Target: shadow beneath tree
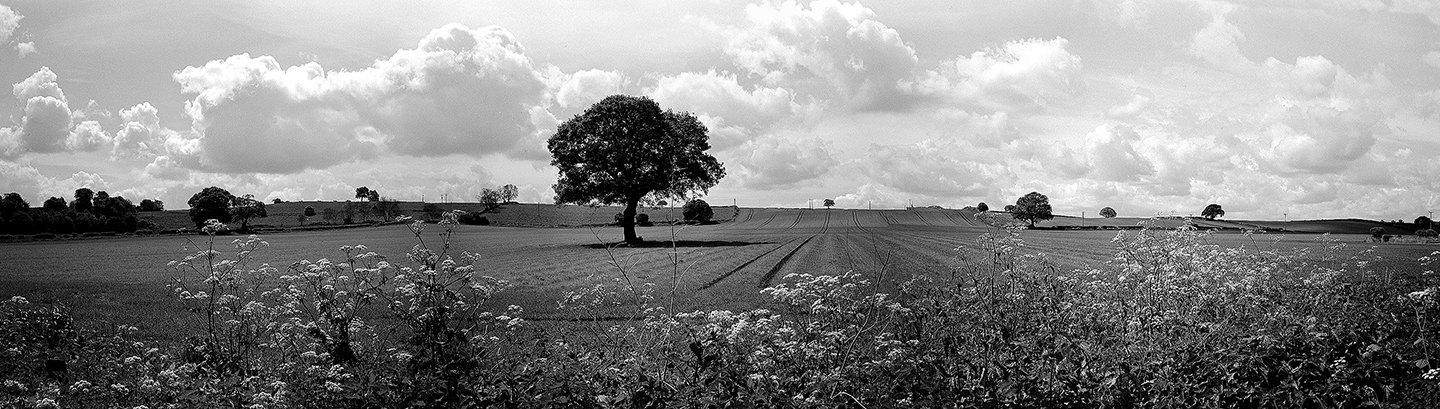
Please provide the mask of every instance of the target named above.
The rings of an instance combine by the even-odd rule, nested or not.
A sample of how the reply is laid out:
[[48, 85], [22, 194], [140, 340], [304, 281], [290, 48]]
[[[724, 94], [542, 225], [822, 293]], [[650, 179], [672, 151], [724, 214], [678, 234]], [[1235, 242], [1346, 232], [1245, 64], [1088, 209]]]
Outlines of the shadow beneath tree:
[[675, 241], [666, 240], [662, 241], [646, 241], [639, 243], [624, 243], [626, 242], [600, 243], [583, 245], [583, 247], [594, 249], [613, 248], [669, 248], [673, 247], [686, 248], [734, 247], [769, 244], [773, 244], [773, 242], [751, 242], [735, 241], [713, 240], [681, 240]]

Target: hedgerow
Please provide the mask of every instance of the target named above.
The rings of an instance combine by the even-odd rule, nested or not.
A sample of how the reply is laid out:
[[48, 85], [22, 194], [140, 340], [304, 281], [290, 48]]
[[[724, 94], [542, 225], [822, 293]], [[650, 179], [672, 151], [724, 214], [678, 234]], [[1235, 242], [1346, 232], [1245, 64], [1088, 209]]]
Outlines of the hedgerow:
[[[1217, 246], [1195, 229], [1127, 231], [1114, 237], [1115, 255], [1094, 269], [1063, 269], [1025, 246], [1022, 228], [989, 234], [959, 247], [950, 274], [913, 277], [892, 294], [880, 293], [878, 272], [792, 274], [762, 292], [774, 301], [762, 309], [676, 312], [673, 292], [636, 279], [616, 263], [615, 281], [566, 293], [561, 305], [582, 319], [576, 325], [548, 327], [530, 324], [517, 307], [489, 303], [509, 283], [482, 275], [473, 253], [450, 254], [449, 237], [461, 216], [453, 211], [442, 218], [440, 242], [427, 243], [424, 224], [410, 223], [417, 244], [403, 260], [392, 260], [359, 246], [344, 246], [335, 260], [301, 261], [284, 268], [250, 265], [254, 253], [268, 246], [256, 236], [234, 240], [232, 254], [214, 249], [220, 225], [211, 224], [200, 252], [171, 264], [176, 295], [189, 305], [202, 330], [183, 345], [146, 345], [128, 326], [114, 331], [78, 330], [63, 306], [31, 304], [19, 297], [0, 303], [0, 405], [19, 407], [732, 407], [1417, 407], [1440, 400], [1437, 290], [1431, 256], [1421, 258], [1414, 269], [1396, 270], [1368, 255], [1340, 258], [1339, 243], [1328, 242], [1317, 251]], [[630, 311], [600, 318], [599, 311]]]

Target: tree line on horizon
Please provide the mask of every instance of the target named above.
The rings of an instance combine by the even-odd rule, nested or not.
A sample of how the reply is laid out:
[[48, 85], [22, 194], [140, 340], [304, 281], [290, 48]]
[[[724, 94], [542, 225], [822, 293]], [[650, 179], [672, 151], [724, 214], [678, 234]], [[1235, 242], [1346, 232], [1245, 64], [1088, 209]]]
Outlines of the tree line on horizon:
[[111, 196], [105, 191], [97, 191], [82, 187], [74, 191], [73, 200], [68, 201], [60, 197], [51, 197], [43, 202], [39, 208], [33, 207], [19, 193], [9, 192], [0, 197], [0, 234], [31, 234], [48, 233], [65, 234], [72, 233], [133, 232], [142, 227], [143, 221], [139, 219], [137, 212], [164, 210], [164, 204], [161, 200], [144, 199], [137, 205], [122, 196]]

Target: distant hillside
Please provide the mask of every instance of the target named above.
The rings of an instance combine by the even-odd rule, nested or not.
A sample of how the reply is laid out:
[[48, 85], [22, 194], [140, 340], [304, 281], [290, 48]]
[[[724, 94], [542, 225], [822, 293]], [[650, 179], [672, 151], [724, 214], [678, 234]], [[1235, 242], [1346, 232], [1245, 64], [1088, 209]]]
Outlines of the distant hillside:
[[[1244, 230], [1255, 229], [1280, 232], [1349, 234], [1369, 234], [1372, 227], [1384, 227], [1388, 234], [1403, 235], [1413, 235], [1418, 228], [1409, 223], [1397, 223], [1358, 219], [1335, 219], [1275, 221], [1226, 219], [1209, 220], [1195, 217], [1192, 222], [1202, 229], [1224, 229]], [[1053, 220], [1038, 223], [1036, 227], [1075, 228], [1137, 228], [1142, 225], [1154, 228], [1175, 228], [1184, 224], [1184, 218], [1176, 217], [1143, 218], [1139, 217], [1119, 217], [1111, 218], [1056, 215]], [[1000, 224], [1008, 223], [1014, 220], [1009, 213], [1004, 212], [990, 211], [985, 214]], [[965, 208], [973, 212], [975, 208]]]
[[[509, 203], [487, 212], [482, 212], [483, 205], [473, 202], [435, 203], [445, 210], [462, 210], [468, 212], [481, 212], [493, 225], [523, 227], [573, 227], [610, 224], [614, 222], [614, 214], [624, 211], [622, 207], [614, 206], [589, 207], [568, 205], [558, 207], [551, 204]], [[250, 225], [257, 230], [302, 228], [302, 224], [297, 218], [308, 205], [316, 209], [317, 215], [308, 219], [304, 224], [304, 228], [340, 227], [342, 215], [335, 220], [323, 220], [324, 209], [330, 208], [340, 211], [346, 205], [345, 201], [297, 201], [266, 205], [268, 217], [251, 220]], [[157, 212], [141, 212], [139, 216], [158, 225], [161, 230], [169, 230], [194, 227], [186, 209]], [[660, 222], [671, 218], [680, 219], [680, 208], [654, 208], [642, 207], [637, 211], [650, 215], [652, 221]], [[418, 218], [422, 216], [423, 202], [399, 202], [399, 209], [403, 214]], [[715, 219], [722, 221], [731, 219], [735, 213], [732, 206], [714, 206]], [[378, 217], [370, 215], [356, 215], [355, 220], [362, 223], [381, 222]]]

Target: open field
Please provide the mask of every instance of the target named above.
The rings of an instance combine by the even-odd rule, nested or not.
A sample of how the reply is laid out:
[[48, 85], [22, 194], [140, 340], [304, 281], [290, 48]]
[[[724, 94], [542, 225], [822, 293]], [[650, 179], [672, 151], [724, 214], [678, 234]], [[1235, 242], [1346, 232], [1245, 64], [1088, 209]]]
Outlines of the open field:
[[[515, 288], [497, 297], [498, 305], [523, 305], [528, 319], [581, 319], [558, 310], [556, 302], [567, 291], [614, 281], [622, 270], [637, 282], [652, 282], [662, 289], [677, 288], [676, 309], [746, 309], [768, 302], [758, 291], [791, 273], [835, 274], [852, 270], [881, 279], [882, 290], [893, 290], [895, 285], [917, 275], [945, 275], [954, 264], [955, 247], [973, 243], [981, 234], [1002, 232], [976, 219], [972, 211], [939, 209], [864, 210], [741, 209], [717, 208], [717, 216], [735, 219], [714, 225], [641, 227], [637, 231], [656, 246], [639, 248], [601, 246], [620, 241], [618, 227], [566, 228], [526, 228], [495, 226], [458, 226], [452, 249], [481, 254], [480, 273], [511, 281]], [[0, 277], [0, 299], [19, 294], [36, 301], [58, 301], [73, 305], [81, 321], [133, 324], [162, 338], [179, 337], [189, 316], [164, 289], [170, 274], [164, 264], [196, 251], [191, 242], [202, 236], [162, 236], [0, 244], [0, 258], [6, 265]], [[296, 261], [340, 258], [339, 246], [359, 244], [399, 262], [416, 242], [404, 225], [389, 225], [364, 228], [263, 234], [271, 246], [257, 253], [256, 261], [283, 268]], [[1063, 268], [1092, 267], [1113, 255], [1115, 231], [1075, 230], [1033, 230], [1022, 235], [1030, 252], [1044, 253]], [[561, 225], [584, 224], [610, 218], [612, 209], [545, 206], [551, 214], [543, 215], [541, 205], [514, 205], [495, 214], [497, 219]], [[1348, 244], [1341, 256], [1348, 257], [1370, 248], [1397, 269], [1414, 269], [1412, 261], [1440, 247], [1432, 244], [1399, 243], [1363, 244], [1368, 235], [1338, 234], [1329, 238]], [[1325, 248], [1318, 235], [1297, 233], [1242, 234], [1231, 232], [1210, 235], [1215, 244], [1273, 249], [1297, 247]], [[680, 264], [671, 263], [668, 242], [673, 236]], [[216, 247], [227, 251], [234, 236], [221, 236]], [[438, 226], [431, 226], [425, 237], [434, 246]], [[1074, 220], [1058, 217], [1055, 224], [1066, 225]], [[1098, 219], [1123, 224], [1131, 219]], [[271, 212], [286, 211], [283, 203]], [[598, 317], [613, 312], [595, 311]]]

